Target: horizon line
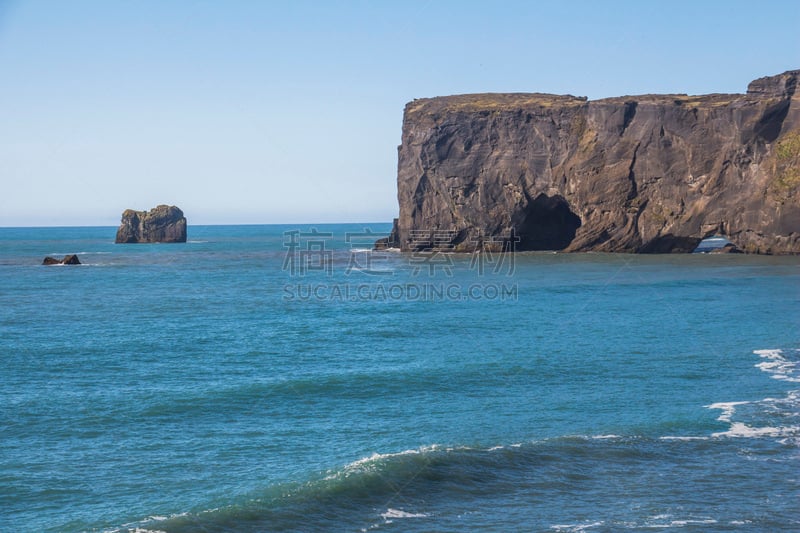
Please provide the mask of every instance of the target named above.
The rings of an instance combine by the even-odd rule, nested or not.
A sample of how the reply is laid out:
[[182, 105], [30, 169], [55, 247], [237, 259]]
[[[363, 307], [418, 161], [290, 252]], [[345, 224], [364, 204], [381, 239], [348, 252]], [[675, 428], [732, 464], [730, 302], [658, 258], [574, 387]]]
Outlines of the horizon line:
[[[376, 221], [371, 221], [326, 222], [282, 222], [260, 223], [223, 223], [201, 224], [191, 224], [187, 223], [187, 228], [192, 227], [215, 226], [275, 226], [298, 225], [338, 225], [361, 224], [392, 224], [393, 220], [385, 221]], [[114, 225], [100, 224], [98, 225], [0, 225], [0, 230], [5, 229], [45, 229], [68, 228], [116, 228], [120, 225]]]

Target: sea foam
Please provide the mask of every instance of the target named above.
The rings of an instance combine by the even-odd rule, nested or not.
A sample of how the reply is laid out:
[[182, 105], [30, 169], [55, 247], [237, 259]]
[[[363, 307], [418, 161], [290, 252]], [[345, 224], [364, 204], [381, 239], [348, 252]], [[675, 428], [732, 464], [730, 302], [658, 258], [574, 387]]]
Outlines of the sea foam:
[[381, 517], [385, 519], [385, 520], [403, 518], [424, 518], [430, 515], [426, 513], [413, 513], [401, 510], [390, 508], [388, 508], [387, 511], [381, 514]]
[[798, 361], [791, 361], [786, 358], [782, 350], [778, 349], [770, 349], [766, 350], [757, 350], [753, 352], [766, 360], [754, 366], [765, 372], [772, 374], [771, 378], [792, 382], [800, 382], [800, 377], [796, 376], [798, 365]]
[[[759, 412], [775, 415], [784, 412], [796, 412], [800, 395], [800, 391], [788, 391], [786, 398], [765, 398], [759, 401], [739, 401], [714, 403], [705, 407], [712, 409], [718, 409], [722, 411], [717, 420], [731, 425], [727, 431], [713, 433], [711, 437], [761, 438], [765, 437], [796, 438], [800, 433], [800, 426], [767, 425], [759, 427], [753, 426], [741, 421], [733, 421], [739, 406], [750, 405]], [[798, 368], [798, 361], [793, 361], [787, 358], [783, 350], [779, 349], [763, 349], [752, 352], [764, 360], [754, 366], [769, 374], [774, 379], [791, 382], [800, 382], [800, 378], [796, 376]]]

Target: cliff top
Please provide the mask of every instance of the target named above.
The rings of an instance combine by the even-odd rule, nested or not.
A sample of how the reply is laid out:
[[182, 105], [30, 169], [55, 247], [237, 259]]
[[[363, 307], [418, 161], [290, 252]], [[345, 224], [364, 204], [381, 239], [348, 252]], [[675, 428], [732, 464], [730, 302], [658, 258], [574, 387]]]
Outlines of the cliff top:
[[605, 98], [591, 101], [598, 103], [604, 103], [619, 104], [627, 102], [637, 102], [637, 104], [670, 105], [685, 105], [693, 107], [712, 107], [725, 106], [730, 104], [745, 97], [747, 95], [739, 94], [733, 94], [713, 93], [715, 94], [698, 95], [676, 94], [654, 94], [623, 96]]
[[416, 99], [406, 105], [406, 113], [424, 112], [428, 113], [460, 111], [472, 112], [485, 110], [489, 111], [522, 109], [529, 108], [569, 107], [584, 105], [587, 101], [587, 97], [577, 97], [570, 95], [559, 95], [540, 93], [478, 93]]
[[[589, 100], [585, 97], [539, 93], [477, 93], [416, 99], [406, 105], [406, 114], [435, 114], [446, 112], [506, 111], [560, 107], [568, 108], [585, 105]], [[627, 102], [636, 102], [640, 104], [669, 105], [684, 105], [692, 107], [715, 107], [726, 106], [738, 101], [748, 101], [766, 98], [784, 98], [793, 96], [800, 78], [800, 70], [791, 70], [778, 75], [760, 78], [749, 83], [746, 94], [714, 94], [698, 95], [676, 94], [651, 94], [613, 97], [590, 101], [592, 102], [616, 104]]]

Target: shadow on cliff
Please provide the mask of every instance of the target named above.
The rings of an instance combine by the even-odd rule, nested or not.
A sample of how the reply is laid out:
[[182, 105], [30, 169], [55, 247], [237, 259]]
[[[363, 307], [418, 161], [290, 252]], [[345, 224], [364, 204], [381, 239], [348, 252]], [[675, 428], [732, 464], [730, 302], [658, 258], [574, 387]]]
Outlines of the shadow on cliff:
[[571, 209], [567, 200], [558, 194], [550, 197], [544, 194], [539, 194], [536, 198], [530, 201], [515, 225], [519, 239], [520, 239], [515, 248], [519, 251], [536, 251], [551, 250], [555, 251], [567, 248], [574, 238], [578, 229], [581, 225], [581, 219]]
[[637, 251], [640, 253], [651, 253], [655, 254], [672, 253], [693, 253], [696, 249], [703, 239], [701, 237], [687, 236], [677, 236], [670, 233], [658, 237], [647, 242]]

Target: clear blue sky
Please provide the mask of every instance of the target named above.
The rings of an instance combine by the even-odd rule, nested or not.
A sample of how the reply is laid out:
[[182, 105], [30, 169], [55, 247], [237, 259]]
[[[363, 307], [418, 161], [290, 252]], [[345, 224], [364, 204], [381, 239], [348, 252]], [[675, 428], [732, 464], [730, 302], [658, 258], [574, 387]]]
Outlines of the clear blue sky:
[[298, 223], [390, 220], [397, 212], [395, 178], [403, 105], [414, 98], [473, 92], [548, 92], [600, 97], [659, 92], [743, 92], [751, 79], [800, 67], [800, 1], [543, 2], [395, 1], [358, 2], [254, 1], [0, 1], [0, 225], [116, 225], [124, 208], [146, 209], [163, 202], [179, 205], [192, 223]]

